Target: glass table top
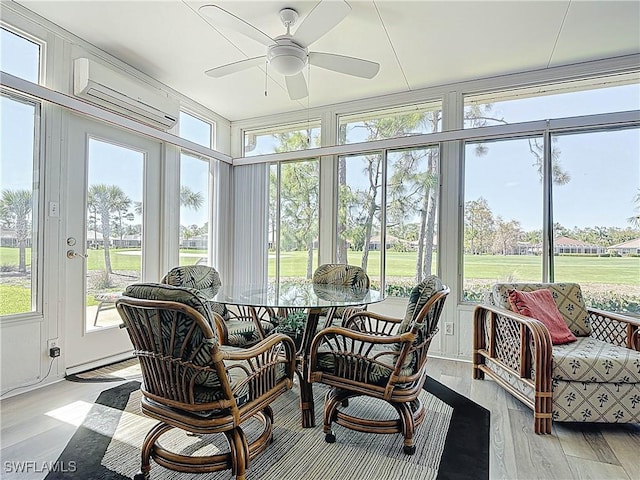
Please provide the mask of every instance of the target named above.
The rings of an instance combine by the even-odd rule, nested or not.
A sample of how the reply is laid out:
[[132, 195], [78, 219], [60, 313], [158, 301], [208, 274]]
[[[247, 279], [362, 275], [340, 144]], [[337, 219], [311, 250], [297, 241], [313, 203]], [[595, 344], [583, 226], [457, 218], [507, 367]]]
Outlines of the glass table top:
[[285, 281], [280, 283], [271, 282], [266, 285], [250, 285], [246, 284], [240, 285], [223, 285], [212, 300], [220, 303], [249, 306], [310, 308], [319, 307], [341, 307], [370, 304], [384, 300], [384, 295], [376, 290], [329, 284], [314, 284], [310, 282], [289, 282]]

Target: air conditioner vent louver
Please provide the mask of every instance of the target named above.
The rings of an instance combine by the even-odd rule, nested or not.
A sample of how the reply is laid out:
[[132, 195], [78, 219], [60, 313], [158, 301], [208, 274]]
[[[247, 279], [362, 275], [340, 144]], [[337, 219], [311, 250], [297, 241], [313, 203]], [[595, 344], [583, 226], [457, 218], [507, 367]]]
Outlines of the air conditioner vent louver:
[[74, 61], [74, 94], [77, 96], [151, 126], [162, 129], [168, 129], [174, 126], [179, 116], [179, 103], [160, 90], [139, 80], [128, 77], [87, 58], [79, 58]]

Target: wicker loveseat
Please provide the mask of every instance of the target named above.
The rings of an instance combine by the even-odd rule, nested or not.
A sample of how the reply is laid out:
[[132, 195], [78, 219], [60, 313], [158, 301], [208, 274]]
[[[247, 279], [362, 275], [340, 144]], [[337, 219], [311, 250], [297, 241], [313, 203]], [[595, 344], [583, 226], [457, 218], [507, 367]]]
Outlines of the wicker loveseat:
[[[534, 410], [534, 433], [551, 433], [552, 421], [573, 422], [640, 423], [640, 321], [627, 316], [586, 307], [578, 283], [498, 283], [487, 293], [483, 304], [476, 307], [474, 314], [474, 379], [483, 379], [486, 375]], [[553, 345], [548, 328], [539, 320], [514, 312], [509, 297], [511, 291], [532, 292], [548, 288], [562, 318], [577, 340], [568, 343]]]

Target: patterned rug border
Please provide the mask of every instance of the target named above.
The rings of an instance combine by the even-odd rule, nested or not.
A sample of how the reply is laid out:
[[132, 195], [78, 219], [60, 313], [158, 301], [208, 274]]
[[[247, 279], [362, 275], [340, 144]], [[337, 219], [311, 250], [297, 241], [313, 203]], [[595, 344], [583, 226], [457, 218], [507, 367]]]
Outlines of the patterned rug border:
[[[468, 480], [481, 480], [489, 478], [489, 436], [490, 412], [469, 399], [431, 378], [427, 377], [424, 389], [454, 409], [446, 438], [443, 452], [438, 470], [437, 479]], [[92, 478], [108, 480], [123, 480], [129, 478], [105, 467], [94, 459], [98, 456], [103, 459], [112, 437], [100, 434], [97, 442], [87, 442], [83, 440], [86, 435], [98, 435], [81, 424], [57, 460], [61, 462], [76, 461], [78, 471], [92, 471]], [[108, 406], [114, 412], [103, 421], [113, 426], [112, 436], [119, 422], [131, 394], [140, 388], [140, 381], [130, 381], [101, 392], [94, 404]], [[110, 382], [128, 379], [109, 375], [109, 371], [119, 371], [112, 365], [94, 371], [81, 373], [79, 378], [68, 379], [72, 381], [89, 382]], [[46, 480], [75, 478], [59, 472], [52, 472], [46, 476]]]

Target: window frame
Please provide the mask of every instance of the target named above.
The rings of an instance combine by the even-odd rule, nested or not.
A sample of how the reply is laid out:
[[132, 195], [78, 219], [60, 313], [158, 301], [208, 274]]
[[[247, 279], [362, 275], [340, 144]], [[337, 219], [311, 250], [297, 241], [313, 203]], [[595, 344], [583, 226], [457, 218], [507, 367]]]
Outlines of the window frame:
[[4, 315], [0, 315], [0, 323], [11, 323], [17, 321], [29, 320], [35, 318], [40, 319], [44, 318], [44, 277], [43, 273], [44, 265], [44, 246], [45, 230], [47, 226], [44, 206], [45, 200], [42, 186], [45, 180], [45, 172], [43, 167], [44, 150], [43, 133], [44, 129], [43, 102], [16, 92], [0, 89], [0, 94], [14, 101], [34, 106], [33, 159], [31, 176], [32, 182], [31, 243], [31, 290], [30, 311]]

